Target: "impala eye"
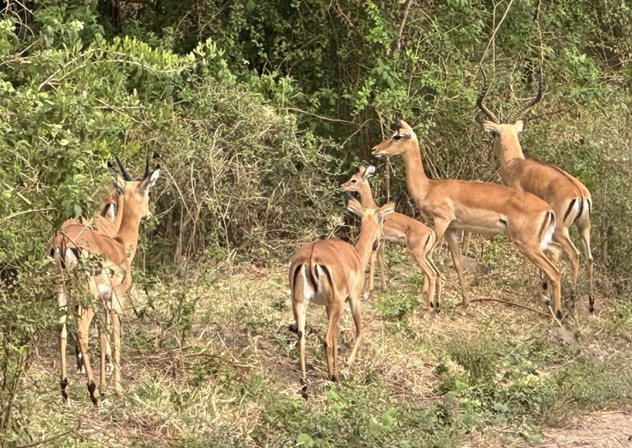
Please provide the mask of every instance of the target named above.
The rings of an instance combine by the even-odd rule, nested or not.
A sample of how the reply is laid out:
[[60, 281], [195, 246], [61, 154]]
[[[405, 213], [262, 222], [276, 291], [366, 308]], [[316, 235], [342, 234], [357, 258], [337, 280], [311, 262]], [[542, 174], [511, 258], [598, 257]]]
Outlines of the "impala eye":
[[397, 134], [393, 136], [392, 139], [393, 140], [399, 140], [403, 137], [401, 135]]
[[352, 179], [351, 182], [352, 184], [357, 182], [357, 180], [356, 179]]

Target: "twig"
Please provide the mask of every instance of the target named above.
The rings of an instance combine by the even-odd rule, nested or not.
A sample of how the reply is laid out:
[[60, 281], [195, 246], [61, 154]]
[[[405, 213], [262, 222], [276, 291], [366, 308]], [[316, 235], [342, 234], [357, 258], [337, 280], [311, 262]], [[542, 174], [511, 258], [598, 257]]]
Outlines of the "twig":
[[47, 438], [38, 440], [24, 445], [19, 445], [15, 448], [32, 448], [37, 446], [46, 444], [54, 440], [56, 440], [78, 430], [81, 426], [81, 421], [79, 421], [76, 427], [68, 430], [64, 432], [51, 436]]
[[[506, 17], [512, 5], [514, 0], [510, 0], [510, 1], [501, 19], [498, 24], [495, 28], [491, 36], [480, 60], [478, 66], [481, 67], [482, 63], [486, 56], [488, 50], [492, 44], [495, 40], [495, 36]], [[495, 10], [498, 4], [494, 4], [494, 8]]]
[[401, 42], [404, 29], [411, 6], [414, 0], [408, 0], [405, 6], [401, 21], [397, 38], [392, 42], [389, 56], [391, 56], [397, 51], [401, 50]]
[[524, 305], [518, 303], [500, 299], [494, 298], [478, 298], [470, 300], [470, 303], [479, 302], [498, 302], [514, 306], [531, 311], [538, 314], [548, 317], [548, 314]]

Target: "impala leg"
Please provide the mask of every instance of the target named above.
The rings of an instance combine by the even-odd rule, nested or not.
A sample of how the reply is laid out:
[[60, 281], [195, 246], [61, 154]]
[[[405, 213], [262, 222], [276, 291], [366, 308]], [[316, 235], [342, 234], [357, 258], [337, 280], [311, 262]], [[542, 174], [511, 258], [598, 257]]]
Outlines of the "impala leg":
[[113, 309], [111, 313], [112, 325], [113, 348], [112, 352], [114, 389], [117, 395], [122, 395], [121, 376], [121, 322], [120, 315]]
[[594, 301], [593, 278], [593, 257], [591, 253], [590, 240], [590, 222], [588, 218], [583, 218], [583, 214], [576, 223], [581, 237], [584, 255], [586, 259], [586, 266], [589, 290], [589, 309], [590, 313], [594, 313]]
[[469, 300], [467, 296], [467, 291], [464, 278], [463, 269], [461, 263], [461, 256], [460, 249], [458, 243], [458, 235], [457, 231], [451, 230], [447, 230], [445, 233], [445, 238], [448, 244], [451, 253], [454, 266], [457, 272], [462, 292], [462, 304], [464, 309], [468, 307], [469, 303]]
[[[558, 319], [562, 319], [561, 306], [561, 297], [560, 272], [550, 260], [546, 256], [538, 246], [538, 247], [530, 251], [525, 251], [525, 255], [544, 273], [550, 284], [552, 291], [553, 311]], [[548, 289], [547, 283], [543, 282], [543, 288]]]
[[107, 341], [107, 336], [106, 331], [100, 322], [98, 326], [98, 333], [100, 345], [100, 374], [99, 391], [101, 396], [105, 395], [106, 387], [107, 389], [106, 378], [106, 363]]
[[67, 296], [61, 285], [57, 295], [58, 305], [58, 309], [60, 313], [58, 333], [59, 342], [60, 362], [61, 373], [60, 376], [60, 387], [63, 400], [68, 404], [68, 393], [67, 391], [68, 381], [66, 351], [67, 345], [67, 325], [68, 307]]
[[342, 312], [342, 304], [338, 302], [334, 302], [327, 305], [328, 325], [325, 343], [325, 347], [329, 380], [336, 381], [337, 365], [337, 328]]
[[358, 294], [354, 299], [351, 295], [348, 301], [353, 318], [356, 332], [353, 345], [352, 350], [347, 362], [348, 366], [351, 366], [355, 359], [356, 354], [363, 337], [363, 330], [361, 318], [361, 305], [360, 299]]
[[307, 305], [304, 299], [303, 288], [303, 282], [299, 280], [294, 285], [292, 293], [292, 305], [295, 322], [296, 322], [300, 356], [301, 380], [302, 384], [306, 382], [305, 348], [305, 330]]
[[568, 258], [571, 266], [571, 292], [570, 294], [572, 307], [574, 307], [579, 264], [579, 254], [576, 248], [570, 239], [567, 226], [562, 228], [557, 228], [553, 236], [553, 241], [561, 246], [561, 248]]
[[[77, 371], [80, 375], [85, 375], [85, 370], [82, 356], [79, 345], [78, 336], [75, 342], [75, 352]], [[81, 304], [76, 306], [75, 315], [80, 316], [83, 312], [83, 308]]]
[[384, 257], [384, 241], [382, 241], [378, 249], [377, 254], [378, 264], [379, 262], [380, 275], [381, 287], [383, 291], [387, 289], [387, 285], [385, 277], [386, 271], [386, 267]]
[[93, 376], [93, 372], [91, 368], [88, 350], [88, 344], [89, 328], [94, 315], [93, 307], [82, 308], [82, 312], [77, 319], [77, 336], [79, 347], [82, 357], [83, 365], [86, 372], [87, 382], [87, 386], [91, 400], [94, 405], [98, 405], [98, 400], [96, 396], [96, 385]]
[[375, 267], [375, 263], [377, 256], [378, 251], [374, 249], [371, 253], [369, 268], [368, 289], [369, 292], [372, 292], [374, 288], [374, 279]]
[[427, 295], [427, 304], [430, 309], [433, 308], [436, 290], [436, 274], [422, 250], [424, 248], [416, 248], [415, 250], [411, 250], [412, 255], [422, 270], [424, 277], [424, 283]]

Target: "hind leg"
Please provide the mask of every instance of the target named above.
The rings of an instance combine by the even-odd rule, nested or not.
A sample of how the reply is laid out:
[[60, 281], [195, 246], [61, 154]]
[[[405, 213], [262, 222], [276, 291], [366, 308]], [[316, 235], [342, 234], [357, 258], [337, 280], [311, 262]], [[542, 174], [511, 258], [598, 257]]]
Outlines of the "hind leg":
[[587, 218], [576, 221], [577, 226], [581, 237], [584, 255], [586, 259], [586, 268], [588, 280], [589, 294], [589, 312], [594, 313], [594, 300], [593, 277], [593, 258], [590, 245], [590, 222], [588, 218]]
[[[577, 250], [570, 239], [567, 227], [556, 228], [553, 238], [553, 241], [559, 245], [563, 253], [567, 256], [571, 266], [571, 290], [570, 294], [571, 302], [571, 306], [574, 307], [579, 264], [579, 255]], [[555, 260], [555, 255], [553, 255], [553, 256]]]
[[361, 318], [360, 301], [359, 295], [355, 298], [350, 296], [348, 300], [350, 308], [353, 318], [356, 332], [353, 345], [352, 350], [347, 362], [349, 366], [354, 362], [357, 351], [363, 337], [363, 330]]

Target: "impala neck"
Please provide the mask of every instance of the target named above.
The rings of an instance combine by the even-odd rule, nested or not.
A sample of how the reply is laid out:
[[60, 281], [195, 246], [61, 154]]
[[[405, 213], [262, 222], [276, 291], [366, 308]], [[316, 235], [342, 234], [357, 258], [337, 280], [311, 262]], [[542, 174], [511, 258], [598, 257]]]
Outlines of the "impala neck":
[[364, 272], [369, 262], [373, 248], [373, 243], [375, 239], [375, 232], [379, 232], [379, 226], [373, 221], [373, 217], [365, 216], [362, 222], [360, 234], [355, 246], [355, 249], [360, 258], [362, 267], [362, 272]]
[[424, 197], [430, 186], [430, 181], [424, 171], [418, 142], [416, 139], [411, 141], [407, 148], [402, 154], [405, 163], [407, 188], [410, 194], [414, 197]]
[[370, 186], [367, 182], [362, 182], [358, 191], [360, 198], [361, 205], [365, 208], [372, 208], [376, 209], [379, 208], [373, 198]]
[[122, 217], [120, 227], [115, 239], [119, 241], [124, 247], [128, 261], [131, 262], [134, 258], [137, 247], [139, 236], [139, 230], [141, 218], [141, 215], [137, 207], [130, 206], [129, 201], [122, 201]]
[[501, 169], [508, 168], [511, 163], [517, 160], [524, 160], [525, 158], [517, 134], [513, 133], [504, 133], [494, 139], [493, 147], [496, 155], [500, 163]]

